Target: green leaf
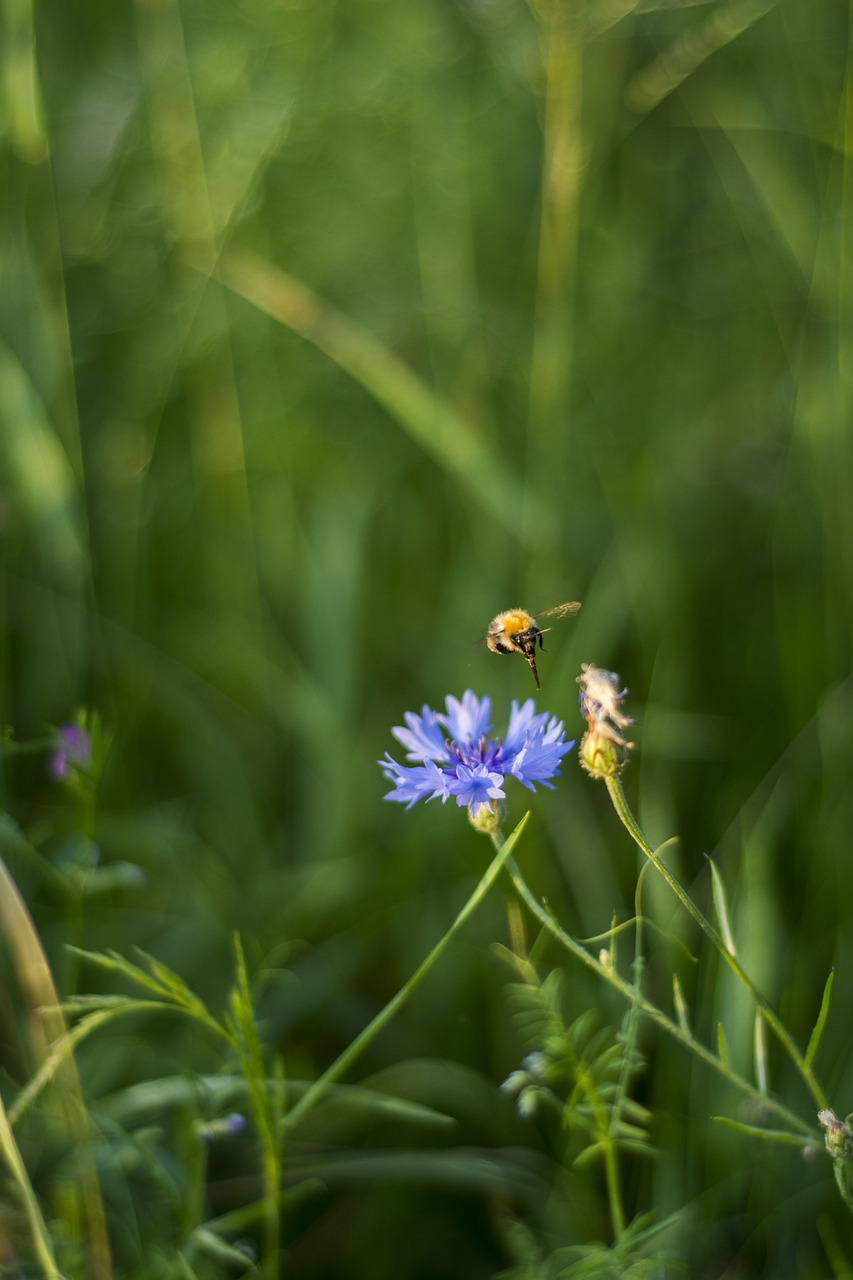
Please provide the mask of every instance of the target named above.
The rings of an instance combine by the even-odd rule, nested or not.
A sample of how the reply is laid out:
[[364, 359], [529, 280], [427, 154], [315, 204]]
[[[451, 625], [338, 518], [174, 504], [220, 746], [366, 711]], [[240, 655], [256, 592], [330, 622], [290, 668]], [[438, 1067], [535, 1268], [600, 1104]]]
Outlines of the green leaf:
[[790, 1131], [766, 1129], [759, 1126], [752, 1126], [733, 1120], [728, 1117], [715, 1115], [711, 1117], [713, 1121], [748, 1136], [779, 1144], [797, 1146], [805, 1149], [810, 1145], [807, 1139], [802, 1135]]
[[730, 1069], [730, 1061], [727, 1043], [725, 1033], [721, 1022], [717, 1022], [717, 1044], [719, 1057], [726, 1070]]
[[761, 1092], [765, 1094], [768, 1092], [767, 1075], [767, 1065], [765, 1023], [760, 1010], [757, 1010], [755, 1015], [754, 1036], [754, 1055], [756, 1082]]
[[[497, 521], [518, 535], [518, 515], [523, 505], [518, 476], [467, 419], [437, 393], [414, 370], [366, 328], [325, 301], [305, 283], [278, 269], [275, 265], [245, 251], [231, 251], [220, 264], [219, 276], [225, 285], [279, 323], [294, 331], [316, 346], [360, 384], [379, 402], [394, 421]], [[549, 537], [553, 528], [553, 513], [540, 503], [536, 519]]]
[[85, 544], [82, 509], [77, 481], [61, 441], [27, 373], [11, 350], [0, 342], [0, 463], [11, 481], [7, 493], [13, 494], [38, 546], [43, 569], [58, 581], [80, 583], [85, 572]]
[[686, 1035], [692, 1035], [689, 1022], [688, 1009], [681, 984], [677, 974], [673, 974], [673, 1002], [679, 1027]]
[[808, 1043], [804, 1059], [807, 1067], [811, 1066], [816, 1056], [824, 1029], [827, 1021], [835, 978], [835, 970], [831, 969], [825, 985], [818, 1017]]
[[735, 944], [730, 926], [726, 894], [722, 878], [713, 860], [708, 858], [711, 871], [714, 903], [720, 930], [726, 950], [733, 956], [737, 956]]
[[193, 1244], [201, 1252], [210, 1258], [219, 1262], [247, 1268], [251, 1263], [252, 1259], [243, 1251], [229, 1244], [213, 1231], [206, 1227], [200, 1226], [193, 1231], [191, 1238]]

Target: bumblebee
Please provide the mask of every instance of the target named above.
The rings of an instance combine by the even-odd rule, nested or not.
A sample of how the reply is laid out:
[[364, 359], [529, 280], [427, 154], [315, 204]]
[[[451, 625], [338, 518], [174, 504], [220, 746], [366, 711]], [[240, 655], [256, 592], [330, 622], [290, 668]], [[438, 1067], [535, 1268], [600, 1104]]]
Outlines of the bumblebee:
[[[490, 623], [485, 639], [488, 649], [497, 654], [520, 654], [525, 658], [533, 673], [537, 689], [541, 689], [535, 660], [537, 643], [543, 649], [542, 635], [551, 628], [540, 628], [535, 617], [521, 607], [501, 612]], [[575, 616], [581, 608], [581, 603], [573, 601], [564, 603], [540, 612], [539, 618], [553, 617], [554, 619]]]

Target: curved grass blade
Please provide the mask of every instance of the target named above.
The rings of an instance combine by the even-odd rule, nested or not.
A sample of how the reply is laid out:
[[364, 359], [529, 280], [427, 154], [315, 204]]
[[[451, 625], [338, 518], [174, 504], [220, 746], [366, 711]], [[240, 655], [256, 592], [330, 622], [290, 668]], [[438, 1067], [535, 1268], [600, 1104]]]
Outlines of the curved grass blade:
[[[440, 397], [414, 371], [365, 328], [322, 299], [309, 286], [257, 256], [246, 252], [231, 252], [222, 259], [217, 276], [233, 292], [319, 348], [367, 390], [386, 409], [393, 419], [499, 522], [517, 535], [523, 493], [518, 483], [487, 443], [455, 409]], [[546, 512], [540, 511], [540, 529]]]
[[0, 1099], [0, 1149], [19, 1192], [29, 1227], [34, 1251], [43, 1275], [48, 1280], [56, 1280], [60, 1275], [53, 1253], [50, 1237], [39, 1205], [14, 1136], [5, 1108]]
[[726, 1036], [721, 1022], [717, 1023], [717, 1044], [719, 1057], [721, 1062], [726, 1070], [730, 1070], [730, 1059]]
[[691, 1031], [689, 1020], [689, 1013], [688, 1008], [681, 984], [677, 974], [673, 974], [673, 1002], [679, 1027], [685, 1034], [690, 1035]]
[[714, 861], [708, 857], [712, 879], [713, 898], [721, 936], [727, 951], [734, 957], [737, 953], [729, 919], [726, 890], [721, 876]]
[[[0, 858], [0, 931], [8, 948], [11, 961], [30, 1013], [30, 1033], [34, 1052], [42, 1062], [48, 1060], [68, 1033], [50, 966], [30, 914], [5, 863]], [[112, 1274], [111, 1251], [107, 1234], [104, 1208], [97, 1172], [91, 1152], [90, 1126], [81, 1084], [73, 1054], [62, 1062], [61, 1089], [58, 1094], [69, 1136], [79, 1153], [82, 1191], [92, 1277], [100, 1280]]]
[[828, 1017], [831, 999], [835, 978], [835, 969], [831, 969], [824, 988], [820, 1010], [806, 1049], [804, 1060], [807, 1065], [811, 1066], [817, 1053]]
[[760, 1010], [757, 1010], [755, 1015], [754, 1036], [754, 1055], [756, 1082], [761, 1092], [765, 1094], [768, 1092], [767, 1069], [767, 1059], [765, 1023]]
[[85, 538], [77, 482], [69, 459], [41, 401], [25, 370], [11, 350], [0, 341], [0, 458], [37, 544], [45, 567], [57, 582], [79, 584], [85, 573]]
[[733, 41], [774, 7], [778, 0], [729, 0], [728, 4], [724, 3], [715, 7], [710, 15], [693, 24], [683, 32], [631, 81], [626, 92], [626, 97], [633, 110], [644, 113], [651, 111], [665, 98], [676, 90], [722, 47]]

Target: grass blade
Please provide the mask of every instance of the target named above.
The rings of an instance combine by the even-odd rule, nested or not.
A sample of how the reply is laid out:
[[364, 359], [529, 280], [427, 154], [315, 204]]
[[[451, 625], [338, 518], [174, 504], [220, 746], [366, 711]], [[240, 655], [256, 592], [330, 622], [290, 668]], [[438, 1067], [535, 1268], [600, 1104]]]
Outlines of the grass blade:
[[[415, 372], [366, 329], [319, 297], [310, 287], [255, 255], [235, 252], [227, 255], [219, 267], [219, 277], [226, 286], [275, 320], [310, 341], [346, 371], [384, 407], [396, 422], [498, 521], [516, 535], [522, 498], [520, 487], [496, 453], [449, 404], [440, 398]], [[539, 512], [540, 537], [545, 513]]]
[[767, 1070], [767, 1060], [765, 1023], [760, 1011], [756, 1011], [754, 1030], [754, 1055], [756, 1082], [762, 1093], [768, 1093]]
[[[30, 1014], [30, 1036], [36, 1056], [42, 1061], [47, 1060], [57, 1045], [68, 1033], [59, 998], [47, 958], [29, 912], [4, 862], [0, 859], [0, 927]], [[92, 1274], [98, 1280], [104, 1280], [112, 1274], [111, 1255], [106, 1229], [103, 1203], [96, 1170], [90, 1154], [89, 1123], [74, 1056], [69, 1056], [63, 1067], [61, 1079], [64, 1088], [58, 1091], [69, 1133], [80, 1154], [83, 1192]]]
[[721, 935], [725, 946], [730, 955], [736, 956], [736, 948], [730, 925], [725, 887], [721, 876], [713, 860], [709, 858], [708, 860], [711, 870], [714, 903]]
[[835, 969], [831, 969], [825, 985], [818, 1017], [808, 1043], [804, 1059], [807, 1065], [811, 1066], [817, 1053], [825, 1026], [827, 1021], [835, 978]]
[[64, 584], [82, 581], [85, 569], [85, 543], [80, 514], [77, 483], [70, 462], [42, 403], [26, 372], [11, 350], [0, 342], [0, 459], [5, 465], [26, 519], [33, 531], [43, 563], [53, 577]]
[[719, 1057], [721, 1062], [726, 1070], [730, 1070], [730, 1059], [726, 1036], [721, 1022], [717, 1023], [717, 1044]]
[[673, 974], [673, 1002], [678, 1024], [682, 1031], [687, 1035], [691, 1034], [688, 1009], [681, 984], [677, 974]]

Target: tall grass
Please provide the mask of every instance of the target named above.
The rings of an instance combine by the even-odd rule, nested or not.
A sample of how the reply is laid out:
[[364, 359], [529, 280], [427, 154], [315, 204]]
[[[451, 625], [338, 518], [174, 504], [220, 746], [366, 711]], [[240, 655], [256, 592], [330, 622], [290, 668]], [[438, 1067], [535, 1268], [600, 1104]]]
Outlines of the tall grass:
[[[697, 1276], [849, 1274], [850, 1224], [829, 1166], [710, 1122], [711, 1115], [757, 1124], [749, 1099], [638, 1005], [638, 994], [761, 1093], [761, 1086], [822, 1145], [816, 1101], [765, 1020], [756, 1043], [754, 1000], [616, 821], [603, 789], [567, 761], [557, 793], [537, 796], [517, 856], [530, 901], [591, 957], [614, 945], [624, 992], [527, 917], [527, 957], [495, 891], [321, 1109], [280, 1147], [277, 1112], [348, 1051], [447, 932], [489, 861], [451, 804], [406, 813], [383, 803], [378, 758], [403, 712], [473, 687], [500, 708], [533, 692], [523, 662], [498, 661], [475, 644], [498, 609], [583, 599], [581, 617], [546, 636], [540, 704], [571, 723], [581, 660], [617, 669], [630, 687], [639, 747], [623, 783], [635, 825], [681, 886], [717, 931], [723, 891], [738, 963], [803, 1055], [819, 1022], [815, 1078], [840, 1118], [849, 1104], [851, 744], [850, 14], [831, 0], [722, 0], [701, 5], [502, 0], [407, 4], [165, 0], [40, 6], [9, 0], [3, 11], [0, 371], [3, 577], [0, 664], [4, 742], [0, 852], [10, 876], [3, 915], [3, 1091], [9, 1176], [0, 1223], [0, 1268], [139, 1276], [236, 1274], [248, 1252], [296, 1277], [606, 1273], [615, 1230], [606, 1172], [549, 1104], [525, 1117], [499, 1088], [530, 1048], [531, 1010], [592, 1081], [583, 1103], [648, 1111], [642, 1152], [618, 1153], [621, 1225], [637, 1232], [618, 1265], [671, 1257]], [[64, 1070], [16, 1119], [15, 1106], [63, 1036], [54, 995], [22, 982], [21, 938], [62, 1001], [127, 999], [126, 974], [84, 962], [79, 953], [151, 954], [224, 1026], [230, 991], [233, 1040], [214, 1048], [192, 1021], [139, 1010], [80, 1039]], [[93, 707], [113, 736], [97, 745], [95, 770], [58, 782], [46, 774], [47, 733]], [[614, 1028], [627, 1046], [616, 1086], [599, 1055]], [[261, 1053], [270, 1093], [246, 1101], [247, 1060]], [[505, 986], [526, 986], [527, 1023], [509, 1017]], [[243, 1134], [220, 1128], [233, 1109], [250, 1116]], [[821, 997], [834, 967], [834, 999], [822, 1020]], [[647, 1210], [667, 1239], [644, 1237]], [[595, 1009], [602, 1041], [578, 1020]]]

